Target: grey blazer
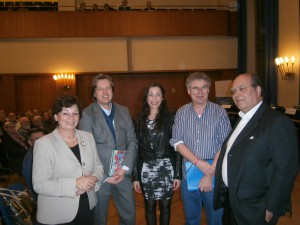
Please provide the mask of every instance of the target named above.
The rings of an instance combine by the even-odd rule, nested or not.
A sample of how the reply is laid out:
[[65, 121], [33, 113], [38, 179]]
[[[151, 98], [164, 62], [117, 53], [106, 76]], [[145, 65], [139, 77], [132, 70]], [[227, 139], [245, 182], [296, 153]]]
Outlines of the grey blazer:
[[76, 130], [76, 135], [79, 144], [82, 166], [76, 157], [61, 137], [57, 128], [51, 133], [44, 136], [35, 142], [33, 156], [33, 170], [32, 175], [33, 187], [38, 195], [38, 199], [37, 218], [38, 222], [46, 224], [53, 224], [66, 223], [72, 221], [75, 217], [77, 213], [79, 205], [79, 196], [76, 196], [76, 178], [77, 178], [88, 173], [98, 178], [99, 181], [93, 191], [88, 192], [88, 196], [91, 210], [97, 203], [96, 191], [100, 188], [100, 184], [103, 178], [103, 167], [97, 153], [94, 139], [91, 133], [83, 131]]
[[127, 108], [118, 104], [114, 103], [115, 109], [114, 122], [116, 138], [116, 143], [104, 117], [100, 107], [98, 103], [94, 102], [84, 109], [82, 117], [78, 125], [79, 129], [85, 130], [92, 133], [95, 139], [98, 153], [103, 164], [105, 175], [105, 180], [109, 173], [112, 151], [116, 149], [121, 150], [127, 150], [122, 164], [126, 166], [132, 170], [137, 152], [137, 142], [133, 124], [131, 117]]

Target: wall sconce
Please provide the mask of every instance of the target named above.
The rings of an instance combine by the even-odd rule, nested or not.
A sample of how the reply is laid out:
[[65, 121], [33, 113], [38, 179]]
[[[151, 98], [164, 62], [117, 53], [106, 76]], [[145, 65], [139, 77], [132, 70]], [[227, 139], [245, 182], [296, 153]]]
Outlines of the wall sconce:
[[75, 87], [75, 83], [76, 79], [74, 74], [70, 74], [64, 73], [66, 74], [55, 74], [54, 73], [53, 78], [56, 83], [57, 90], [57, 94], [65, 94], [69, 93], [70, 94], [72, 93], [72, 89]]
[[[282, 57], [277, 57], [275, 60], [277, 66], [281, 76], [282, 80], [287, 80], [294, 79], [295, 77], [295, 72], [294, 74], [293, 69], [295, 58], [293, 55], [290, 59], [286, 56], [284, 58]], [[291, 63], [291, 68], [290, 70], [289, 64], [289, 60]]]

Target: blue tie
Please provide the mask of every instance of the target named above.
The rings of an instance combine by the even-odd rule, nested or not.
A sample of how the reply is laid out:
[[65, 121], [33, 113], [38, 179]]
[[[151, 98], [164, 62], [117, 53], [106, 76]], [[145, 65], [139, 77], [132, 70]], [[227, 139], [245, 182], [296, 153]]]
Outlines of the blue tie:
[[110, 115], [107, 115], [104, 110], [100, 107], [102, 112], [109, 127], [113, 136], [115, 142], [116, 142], [116, 138], [115, 131], [113, 123], [115, 110], [114, 104], [112, 102], [112, 106]]

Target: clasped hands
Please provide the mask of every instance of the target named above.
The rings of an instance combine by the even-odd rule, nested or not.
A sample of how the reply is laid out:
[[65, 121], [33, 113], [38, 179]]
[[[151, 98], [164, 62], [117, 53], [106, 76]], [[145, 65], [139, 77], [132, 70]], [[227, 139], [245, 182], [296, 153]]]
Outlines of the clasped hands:
[[215, 174], [215, 167], [210, 164], [207, 162], [203, 160], [201, 160], [201, 162], [199, 161], [196, 166], [204, 173], [204, 175], [200, 181], [198, 187], [201, 192], [208, 192], [212, 191], [212, 181]]
[[121, 180], [122, 182], [124, 178], [127, 171], [126, 170], [121, 168], [122, 169], [119, 169], [114, 173], [112, 177], [107, 178], [105, 182], [112, 184], [117, 184], [121, 182]]
[[89, 173], [76, 179], [76, 188], [77, 188], [76, 192], [76, 196], [80, 195], [86, 192], [88, 192], [94, 189], [96, 184], [98, 180], [95, 176], [93, 176]]

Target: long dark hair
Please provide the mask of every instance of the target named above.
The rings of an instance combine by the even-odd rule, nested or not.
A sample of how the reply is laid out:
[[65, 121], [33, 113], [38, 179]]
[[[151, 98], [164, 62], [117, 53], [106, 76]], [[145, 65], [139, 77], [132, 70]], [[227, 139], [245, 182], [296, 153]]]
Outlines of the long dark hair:
[[167, 100], [166, 102], [165, 95], [165, 91], [162, 85], [158, 83], [155, 82], [151, 84], [144, 90], [142, 107], [141, 111], [136, 121], [137, 128], [139, 129], [143, 128], [142, 127], [146, 122], [150, 113], [150, 107], [147, 101], [148, 95], [150, 88], [154, 87], [158, 87], [161, 90], [162, 94], [162, 101], [158, 109], [158, 113], [155, 119], [154, 124], [154, 129], [157, 130], [161, 130], [163, 126], [165, 118], [165, 117], [168, 113]]

